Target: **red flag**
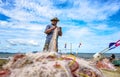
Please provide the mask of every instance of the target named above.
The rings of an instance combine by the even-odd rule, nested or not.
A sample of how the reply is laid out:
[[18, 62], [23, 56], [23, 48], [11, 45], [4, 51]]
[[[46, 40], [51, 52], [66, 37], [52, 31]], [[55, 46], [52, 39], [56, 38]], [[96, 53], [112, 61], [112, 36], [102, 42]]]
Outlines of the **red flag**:
[[118, 40], [115, 45], [116, 47], [119, 46], [120, 46], [120, 40]]
[[80, 42], [79, 45], [79, 49], [81, 45], [81, 44]]

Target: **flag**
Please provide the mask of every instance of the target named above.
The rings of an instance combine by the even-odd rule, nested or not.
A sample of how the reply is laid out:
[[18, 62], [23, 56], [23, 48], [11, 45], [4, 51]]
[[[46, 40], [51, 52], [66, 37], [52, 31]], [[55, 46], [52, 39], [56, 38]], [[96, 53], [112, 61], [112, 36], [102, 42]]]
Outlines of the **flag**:
[[78, 47], [80, 48], [81, 44], [80, 42]]
[[66, 42], [64, 48], [67, 48], [67, 45]]
[[120, 40], [116, 41], [118, 42], [113, 42], [109, 44], [109, 50], [113, 49], [119, 46], [120, 46]]
[[116, 44], [117, 43], [113, 42], [109, 44], [109, 48]]
[[109, 48], [109, 50], [116, 48], [116, 46]]
[[120, 40], [118, 40], [115, 45], [116, 47], [120, 46]]

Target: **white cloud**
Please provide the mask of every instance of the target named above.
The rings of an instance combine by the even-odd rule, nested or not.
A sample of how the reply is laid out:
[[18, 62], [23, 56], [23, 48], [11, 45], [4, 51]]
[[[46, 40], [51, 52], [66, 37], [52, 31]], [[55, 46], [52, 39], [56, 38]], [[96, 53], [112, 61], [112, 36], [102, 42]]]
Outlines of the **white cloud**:
[[25, 46], [30, 45], [35, 46], [39, 46], [39, 43], [35, 40], [23, 39], [9, 39], [11, 40], [7, 40], [9, 44], [14, 46], [15, 45], [27, 45]]
[[[119, 3], [115, 2], [117, 3], [111, 3], [109, 2], [105, 4], [101, 3], [96, 4], [92, 4], [92, 1], [90, 5], [90, 2], [86, 0], [82, 1], [78, 1], [80, 0], [74, 2], [76, 2], [76, 5], [73, 6], [72, 10], [71, 8], [70, 11], [67, 12], [69, 12], [67, 16], [71, 17], [70, 18], [83, 20], [86, 21], [102, 20], [104, 20], [108, 18], [110, 16], [115, 13], [120, 9], [119, 5], [116, 5]], [[76, 6], [77, 5], [78, 5], [77, 9], [76, 7], [73, 7]], [[101, 6], [98, 5], [101, 4]]]
[[[0, 27], [4, 29], [2, 29], [0, 30], [1, 38], [7, 37], [8, 38], [12, 36], [12, 38], [16, 37], [17, 38], [25, 38], [30, 39], [28, 38], [32, 38], [36, 39], [34, 38], [38, 39], [42, 39], [43, 38], [44, 40], [45, 36], [44, 31], [46, 24], [45, 26], [37, 24], [22, 23], [18, 24], [20, 23], [16, 23], [16, 25], [4, 25]], [[3, 36], [5, 37], [2, 37]]]
[[[92, 33], [89, 28], [86, 27], [85, 28], [72, 28], [65, 33], [65, 36], [69, 35], [69, 37], [71, 37], [71, 38], [74, 37], [74, 38], [78, 38], [79, 39], [80, 37], [87, 36], [87, 35], [92, 35]], [[69, 34], [70, 34], [70, 35]]]
[[[94, 3], [94, 6], [92, 2], [92, 1], [85, 0], [81, 0], [73, 1], [73, 3], [71, 4], [73, 4], [71, 8], [67, 9], [57, 9], [56, 6], [52, 6], [55, 5], [51, 2], [53, 1], [48, 0], [40, 1], [42, 0], [37, 1], [31, 0], [16, 0], [15, 8], [9, 11], [10, 10], [5, 10], [1, 8], [3, 13], [7, 15], [13, 19], [16, 20], [24, 22], [35, 21], [33, 20], [43, 22], [47, 22], [49, 21], [45, 19], [49, 19], [55, 16], [57, 16], [61, 18], [62, 20], [63, 18], [68, 19], [66, 18], [73, 19], [82, 20], [87, 22], [97, 20], [103, 20], [107, 19], [107, 18], [115, 13], [120, 9], [120, 5], [119, 5], [120, 3], [115, 2], [111, 3], [110, 2], [109, 0], [108, 2], [104, 4], [99, 2], [100, 3]], [[66, 0], [62, 0], [61, 3], [61, 4], [65, 2], [66, 2]], [[57, 1], [56, 2], [57, 4]]]
[[4, 26], [8, 24], [8, 22], [6, 21], [0, 21], [0, 26], [3, 26], [4, 24]]
[[110, 31], [118, 29], [117, 28], [113, 26], [111, 27], [110, 27], [106, 24], [96, 24], [98, 25], [91, 24], [91, 26], [90, 27], [94, 29], [99, 30]]
[[16, 25], [11, 26], [11, 28], [22, 29], [30, 30], [35, 31], [40, 31], [44, 29], [45, 27], [43, 25], [39, 24], [26, 23], [21, 23], [23, 22], [19, 23], [14, 24]]

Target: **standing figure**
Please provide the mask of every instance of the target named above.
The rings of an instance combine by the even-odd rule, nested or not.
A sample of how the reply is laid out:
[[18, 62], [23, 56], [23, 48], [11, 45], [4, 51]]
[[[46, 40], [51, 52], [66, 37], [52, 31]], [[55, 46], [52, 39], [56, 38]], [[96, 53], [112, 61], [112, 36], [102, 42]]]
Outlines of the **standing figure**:
[[[52, 19], [51, 20], [51, 24], [46, 26], [45, 32], [43, 32], [47, 34], [45, 44], [43, 50], [43, 51], [47, 51], [50, 50], [51, 46], [50, 45], [51, 42], [53, 44], [51, 41], [52, 41], [53, 35], [54, 34], [58, 33], [57, 34], [57, 38], [56, 36], [54, 40], [56, 42], [54, 44], [56, 44], [56, 48], [55, 46], [56, 50], [55, 48], [56, 53], [58, 50], [58, 36], [62, 36], [62, 31], [61, 27], [58, 27], [57, 24], [59, 21], [60, 20], [56, 17]], [[56, 33], [54, 32], [57, 31]], [[57, 29], [57, 30], [56, 31], [56, 29]], [[53, 45], [53, 46], [54, 46], [54, 45]]]
[[115, 61], [115, 54], [113, 54], [111, 55], [109, 60], [110, 60], [112, 63], [114, 59]]

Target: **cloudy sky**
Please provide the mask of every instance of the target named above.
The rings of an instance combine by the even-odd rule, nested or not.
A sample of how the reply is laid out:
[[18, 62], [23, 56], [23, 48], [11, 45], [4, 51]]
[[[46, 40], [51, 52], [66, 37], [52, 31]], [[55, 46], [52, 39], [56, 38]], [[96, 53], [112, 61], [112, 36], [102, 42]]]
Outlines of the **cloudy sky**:
[[[44, 44], [46, 36], [44, 32], [46, 25], [51, 24], [50, 20], [54, 17], [58, 17], [61, 21], [57, 25], [62, 27], [63, 35], [62, 37], [59, 37], [59, 48], [63, 53], [65, 49], [64, 46], [66, 42], [67, 44], [67, 49], [71, 49], [70, 48], [71, 44], [74, 52], [78, 51], [82, 53], [87, 53], [87, 52], [91, 53], [101, 51], [107, 47], [109, 47], [108, 46], [110, 42], [115, 42], [120, 39], [120, 0], [0, 0], [0, 52], [25, 52], [38, 51], [42, 51]], [[120, 53], [120, 47], [118, 47], [108, 52], [116, 52]], [[78, 47], [80, 42], [81, 44], [80, 48]], [[66, 52], [70, 52], [68, 51], [70, 50], [66, 51]]]

